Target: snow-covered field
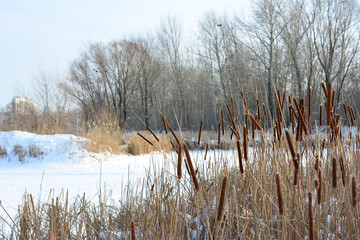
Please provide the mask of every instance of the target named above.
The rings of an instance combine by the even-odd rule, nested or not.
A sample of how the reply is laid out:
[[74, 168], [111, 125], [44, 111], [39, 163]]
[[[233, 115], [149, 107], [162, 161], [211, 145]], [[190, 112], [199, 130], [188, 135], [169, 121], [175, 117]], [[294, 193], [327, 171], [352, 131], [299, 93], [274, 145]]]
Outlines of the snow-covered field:
[[[0, 132], [0, 149], [6, 149], [6, 156], [0, 157], [0, 200], [10, 215], [14, 216], [25, 192], [33, 195], [35, 201], [48, 202], [49, 197], [56, 197], [63, 191], [68, 191], [70, 199], [85, 193], [88, 200], [97, 201], [100, 187], [110, 192], [113, 200], [120, 199], [125, 188], [129, 181], [133, 184], [140, 184], [147, 173], [160, 172], [162, 168], [173, 173], [175, 153], [168, 154], [156, 153], [138, 156], [126, 155], [115, 155], [107, 153], [97, 154], [87, 152], [83, 147], [86, 139], [71, 135], [38, 135], [25, 132], [13, 131], [11, 132]], [[14, 151], [15, 145], [22, 146], [24, 152], [28, 152], [29, 146], [36, 147], [43, 155], [36, 157], [29, 157], [28, 153], [23, 154], [25, 163], [19, 163], [19, 156]], [[215, 159], [214, 154], [234, 155], [233, 151], [221, 151], [220, 152], [208, 151], [208, 159]], [[192, 152], [194, 163], [203, 158], [204, 151]], [[0, 209], [0, 215], [6, 218], [2, 209]]]

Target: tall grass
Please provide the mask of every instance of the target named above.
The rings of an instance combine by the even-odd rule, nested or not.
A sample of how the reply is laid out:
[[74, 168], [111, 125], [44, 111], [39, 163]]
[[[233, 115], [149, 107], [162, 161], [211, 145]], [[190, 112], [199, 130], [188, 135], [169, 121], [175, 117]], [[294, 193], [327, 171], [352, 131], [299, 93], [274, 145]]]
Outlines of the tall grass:
[[[312, 134], [310, 134], [310, 121], [306, 121], [305, 100], [290, 98], [297, 109], [293, 111], [291, 126], [286, 126], [284, 108], [286, 96], [278, 94], [277, 118], [274, 123], [267, 123], [270, 119], [260, 122], [260, 116], [254, 117], [248, 108], [244, 97], [244, 106], [253, 124], [254, 136], [248, 134], [249, 126], [238, 121], [233, 111], [227, 106], [232, 132], [237, 137], [230, 141], [238, 148], [230, 157], [214, 150], [213, 161], [204, 160], [205, 151], [199, 150], [188, 152], [189, 143], [172, 131], [168, 133], [166, 142], [172, 141], [179, 155], [163, 155], [172, 167], [171, 171], [151, 172], [138, 191], [132, 189], [117, 203], [103, 196], [99, 196], [106, 200], [99, 203], [89, 203], [84, 195], [70, 204], [68, 198], [57, 198], [45, 203], [34, 204], [31, 196], [25, 195], [24, 200], [14, 224], [8, 223], [12, 228], [11, 236], [20, 239], [91, 239], [95, 238], [112, 239], [352, 239], [360, 238], [360, 222], [357, 185], [360, 175], [359, 148], [360, 137], [355, 117], [351, 118], [354, 122], [351, 135], [346, 133], [333, 107], [331, 86], [322, 86], [325, 94], [326, 124], [324, 134], [318, 126], [312, 124]], [[157, 142], [152, 134], [144, 135], [149, 141]], [[190, 142], [200, 150], [200, 144], [195, 140]], [[163, 116], [164, 126], [172, 130]], [[151, 146], [138, 136], [134, 135], [144, 144]], [[186, 161], [182, 161], [182, 151], [185, 152]], [[266, 126], [277, 126], [277, 128], [266, 129]], [[343, 184], [336, 184], [340, 179], [344, 179]], [[212, 139], [215, 145], [218, 135]], [[185, 165], [184, 169], [177, 164]], [[243, 129], [242, 135], [238, 129]], [[245, 160], [242, 163], [242, 153]], [[204, 140], [204, 131], [201, 136]]]

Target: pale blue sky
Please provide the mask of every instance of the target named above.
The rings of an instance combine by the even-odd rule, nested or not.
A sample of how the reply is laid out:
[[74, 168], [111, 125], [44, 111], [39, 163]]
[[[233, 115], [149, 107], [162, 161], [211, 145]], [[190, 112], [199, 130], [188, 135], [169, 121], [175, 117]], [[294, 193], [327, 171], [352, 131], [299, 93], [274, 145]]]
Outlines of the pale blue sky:
[[230, 14], [234, 12], [240, 13], [249, 8], [249, 0], [183, 0], [179, 1], [159, 0], [154, 1], [138, 0], [60, 0], [56, 1], [50, 0], [0, 0], [0, 108], [4, 106], [11, 101], [12, 97], [19, 93], [23, 95], [32, 96], [31, 86], [39, 69], [64, 75], [72, 61], [78, 56], [86, 43], [97, 41], [107, 42], [113, 39], [118, 39], [126, 35], [137, 34], [144, 34], [155, 31], [159, 24], [161, 18], [165, 18], [169, 14], [180, 18], [186, 31], [195, 30], [198, 21], [206, 11], [213, 10], [219, 13], [226, 12]]

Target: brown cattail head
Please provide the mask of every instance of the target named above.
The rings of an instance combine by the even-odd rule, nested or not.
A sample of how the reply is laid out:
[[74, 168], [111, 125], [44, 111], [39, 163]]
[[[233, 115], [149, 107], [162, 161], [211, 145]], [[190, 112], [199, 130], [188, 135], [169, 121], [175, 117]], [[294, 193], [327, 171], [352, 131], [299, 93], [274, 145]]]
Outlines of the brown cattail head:
[[159, 141], [159, 139], [155, 134], [150, 128], [149, 126], [146, 126], [147, 130], [152, 134], [157, 141], [158, 143]]
[[247, 162], [248, 159], [248, 155], [247, 142], [247, 128], [246, 125], [243, 129], [243, 144], [244, 158]]
[[261, 115], [260, 106], [259, 99], [257, 99], [257, 108], [258, 114], [258, 118], [261, 122]]
[[287, 128], [285, 131], [285, 132], [287, 140], [291, 154], [293, 159], [296, 158], [296, 154], [295, 149], [292, 142], [291, 136]]
[[300, 154], [298, 153], [294, 159], [293, 157], [294, 167], [294, 178], [293, 185], [297, 185], [299, 176], [299, 172], [300, 160]]
[[332, 184], [333, 188], [336, 188], [337, 186], [337, 166], [336, 159], [334, 156], [332, 163], [333, 167], [332, 172], [333, 179], [331, 180], [333, 180]]
[[145, 137], [141, 134], [139, 133], [137, 133], [139, 136], [152, 146], [153, 146], [153, 143], [151, 142]]
[[180, 180], [182, 176], [182, 146], [180, 143], [178, 150], [178, 157], [177, 172], [178, 179]]
[[352, 113], [351, 108], [348, 104], [348, 111], [350, 116], [351, 122], [351, 126], [355, 125], [354, 124], [354, 119]]
[[225, 198], [227, 183], [227, 179], [226, 175], [223, 179], [223, 181], [222, 185], [220, 198], [218, 210], [217, 221], [221, 222], [222, 221], [222, 217], [225, 203]]
[[281, 185], [281, 181], [279, 173], [278, 174], [277, 172], [276, 177], [277, 192], [278, 198], [279, 213], [282, 217], [284, 214], [284, 207], [282, 191]]
[[313, 214], [312, 207], [312, 196], [311, 192], [308, 193], [309, 205], [309, 238], [310, 240], [314, 240], [315, 239], [314, 230]]
[[315, 166], [315, 171], [318, 172], [319, 170], [319, 157], [320, 156], [316, 155]]
[[221, 110], [221, 114], [222, 128], [222, 135], [226, 134], [225, 133], [224, 118], [224, 112], [222, 108]]
[[240, 171], [243, 175], [244, 171], [242, 161], [242, 156], [241, 151], [240, 142], [239, 140], [235, 143], [237, 144], [238, 156]]
[[323, 126], [322, 125], [322, 105], [320, 105], [320, 110], [319, 123], [319, 127]]
[[219, 123], [218, 126], [218, 145], [220, 145], [221, 141], [221, 123]]
[[321, 86], [324, 92], [325, 97], [327, 98], [328, 92], [326, 88], [326, 86], [324, 82], [323, 83], [322, 81]]
[[341, 172], [342, 174], [342, 179], [343, 185], [345, 188], [346, 182], [346, 175], [344, 163], [343, 158], [344, 157], [340, 156], [339, 160]]
[[352, 179], [352, 206], [355, 207], [356, 207], [357, 203], [357, 198], [356, 185], [355, 176], [353, 176]]
[[201, 137], [202, 130], [203, 124], [203, 120], [201, 120], [199, 134], [198, 141], [198, 145], [200, 145]]
[[168, 134], [167, 126], [167, 122], [163, 114], [162, 115], [162, 119], [164, 127], [165, 133]]
[[266, 121], [268, 121], [268, 117], [265, 104], [263, 102], [263, 109]]
[[207, 144], [206, 147], [204, 159], [205, 161], [206, 159], [209, 146], [209, 144]]
[[135, 226], [133, 220], [131, 223], [131, 240], [136, 240], [135, 230]]
[[184, 144], [183, 146], [187, 161], [191, 176], [192, 176], [193, 182], [195, 187], [195, 191], [199, 192], [200, 188], [196, 174], [193, 166], [189, 152], [188, 147]]

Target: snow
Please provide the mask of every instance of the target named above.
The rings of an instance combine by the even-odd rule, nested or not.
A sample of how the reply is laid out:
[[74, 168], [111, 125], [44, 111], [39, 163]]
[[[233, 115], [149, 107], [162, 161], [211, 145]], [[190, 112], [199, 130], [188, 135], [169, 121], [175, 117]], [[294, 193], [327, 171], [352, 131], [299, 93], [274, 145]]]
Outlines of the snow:
[[[70, 201], [79, 195], [86, 193], [87, 201], [98, 201], [99, 197], [100, 187], [102, 192], [106, 191], [111, 193], [111, 198], [116, 201], [123, 197], [130, 181], [132, 185], [129, 189], [134, 189], [142, 184], [145, 177], [150, 173], [159, 175], [163, 169], [171, 174], [176, 172], [175, 164], [177, 160], [177, 154], [174, 152], [167, 154], [160, 152], [136, 156], [130, 155], [116, 155], [108, 153], [95, 154], [87, 152], [84, 148], [84, 143], [89, 140], [77, 136], [61, 134], [55, 135], [38, 135], [30, 133], [17, 131], [0, 132], [0, 147], [7, 150], [7, 157], [0, 157], [0, 199], [2, 204], [12, 217], [14, 217], [25, 193], [32, 194], [35, 201], [48, 202], [68, 190]], [[229, 159], [237, 159], [237, 151], [218, 151], [208, 150], [206, 163], [213, 164], [219, 164], [215, 160], [220, 158]], [[20, 163], [18, 155], [13, 152], [16, 145], [22, 146], [26, 152], [31, 144], [37, 146], [43, 154], [35, 158], [25, 154], [24, 163]], [[197, 166], [204, 161], [205, 151], [190, 151], [193, 163]], [[229, 161], [230, 165], [237, 163], [237, 161]], [[5, 216], [1, 208], [0, 215]]]
[[[0, 132], [0, 146], [6, 150], [7, 156], [0, 159], [0, 199], [2, 204], [12, 217], [14, 216], [25, 192], [33, 195], [35, 201], [39, 201], [47, 202], [50, 193], [55, 197], [59, 195], [62, 191], [68, 191], [70, 198], [75, 198], [79, 193], [82, 197], [83, 193], [91, 199], [98, 195], [100, 188], [105, 188], [111, 190], [113, 200], [119, 199], [128, 182], [141, 183], [140, 179], [146, 176], [146, 169], [155, 168], [159, 171], [169, 160], [171, 156], [160, 153], [149, 154], [137, 156], [127, 155], [115, 155], [108, 153], [96, 154], [87, 152], [83, 147], [87, 140], [73, 135], [38, 135], [30, 133], [17, 131], [10, 132]], [[43, 154], [37, 158], [31, 157], [25, 153], [25, 163], [20, 163], [18, 157], [13, 150], [15, 145], [21, 145], [26, 151], [29, 145], [36, 145]], [[0, 209], [0, 213], [3, 217], [3, 213]]]

